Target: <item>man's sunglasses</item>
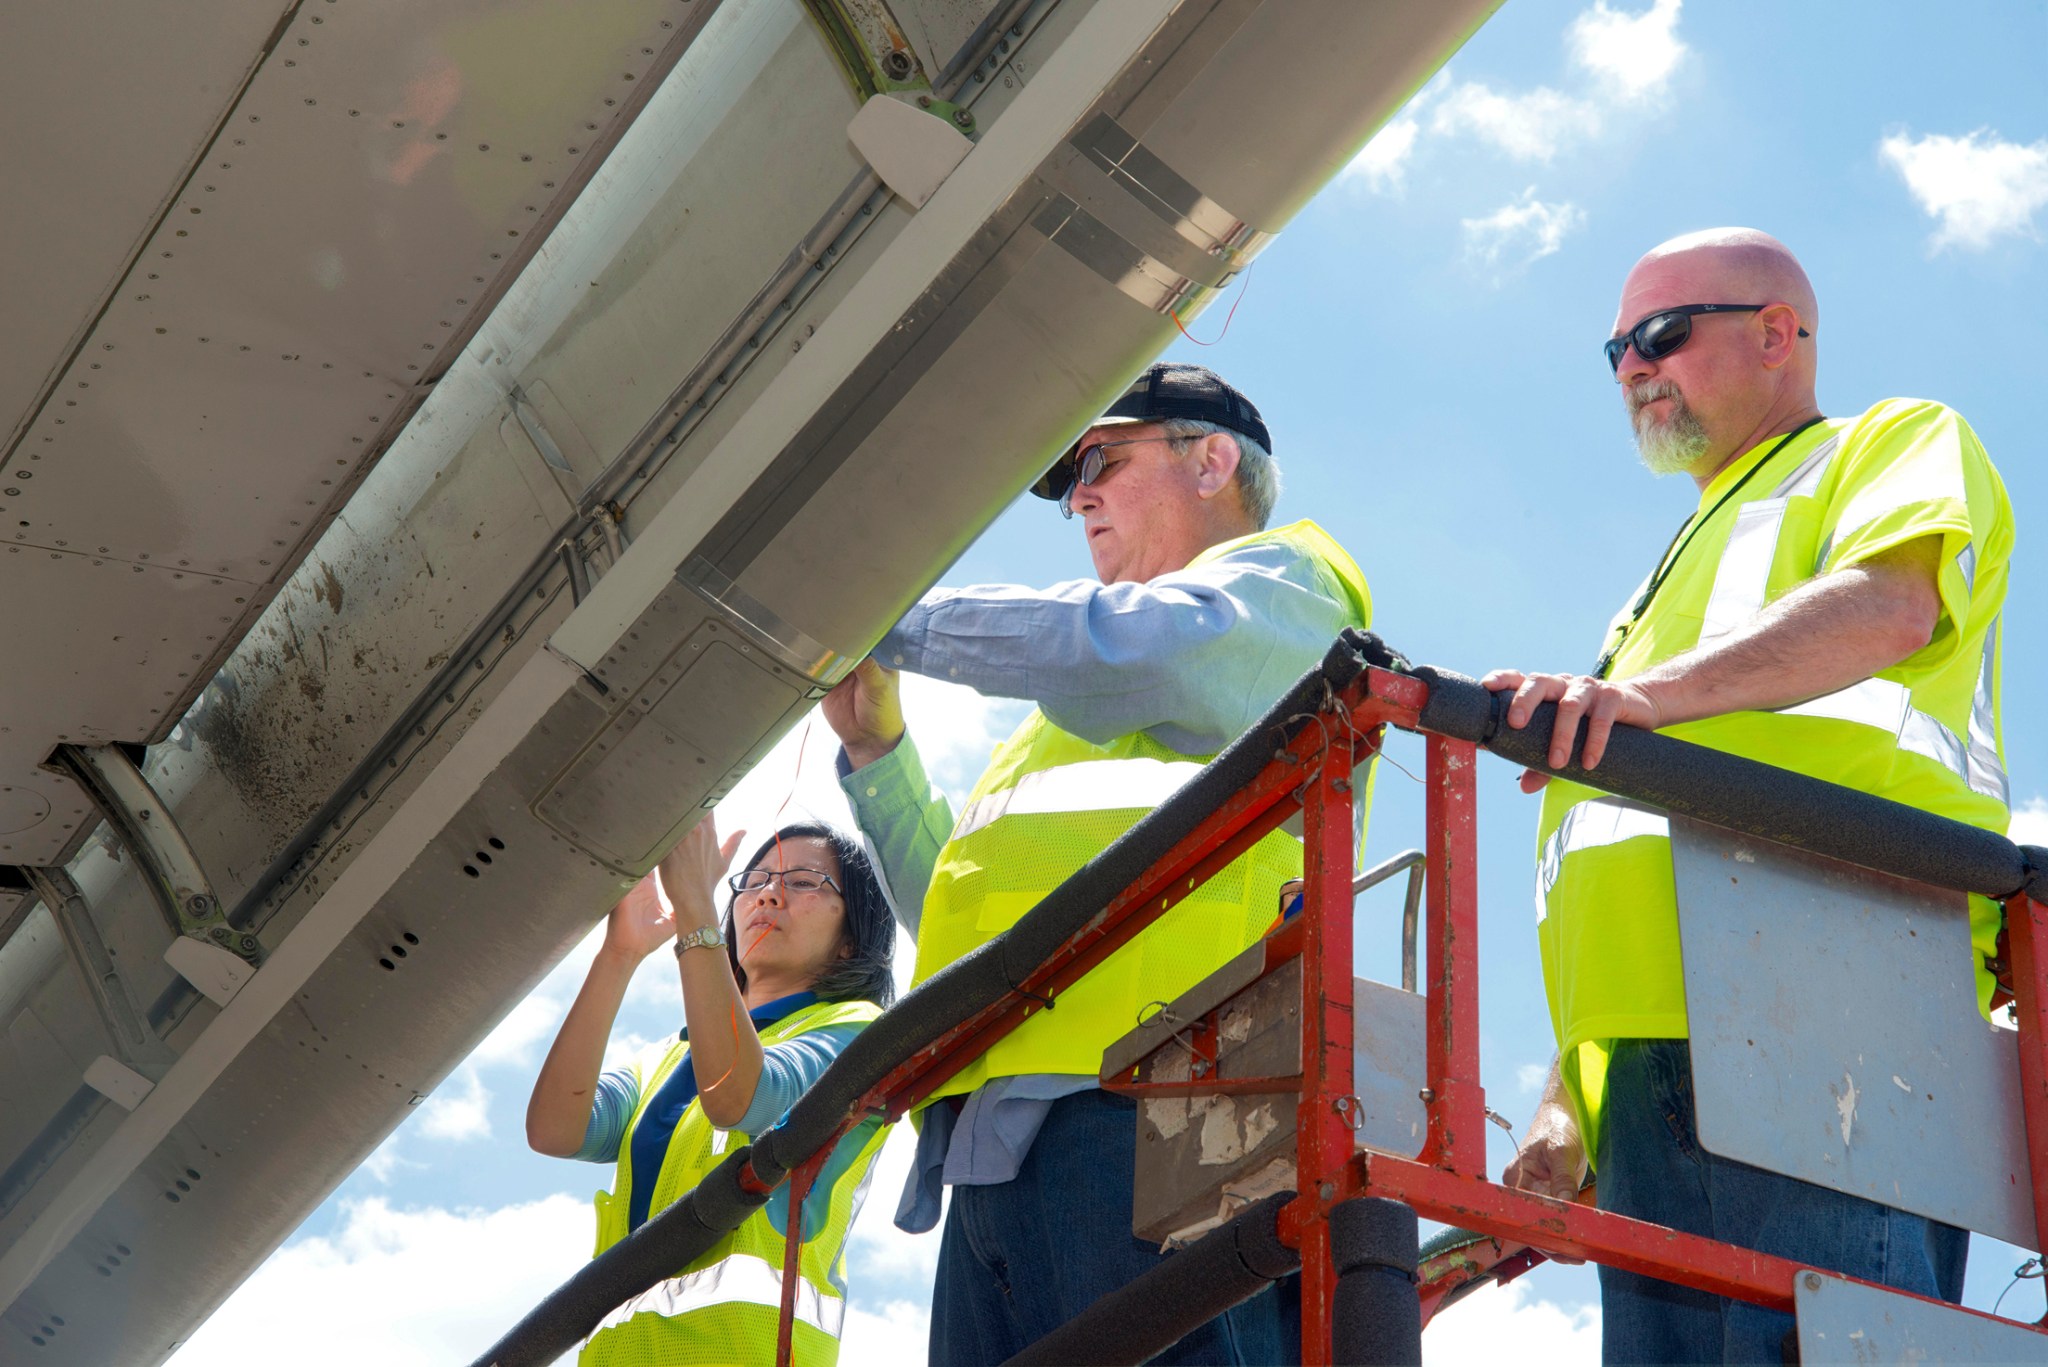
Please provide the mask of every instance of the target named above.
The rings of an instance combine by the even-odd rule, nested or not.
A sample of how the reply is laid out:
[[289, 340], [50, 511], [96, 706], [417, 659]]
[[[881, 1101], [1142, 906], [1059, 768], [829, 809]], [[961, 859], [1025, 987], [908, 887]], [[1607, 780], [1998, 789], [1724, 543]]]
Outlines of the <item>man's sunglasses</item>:
[[1103, 453], [1111, 448], [1153, 441], [1179, 442], [1187, 439], [1170, 436], [1155, 436], [1095, 443], [1079, 451], [1070, 466], [1062, 465], [1052, 478], [1056, 482], [1062, 478], [1066, 481], [1057, 494], [1059, 508], [1065, 518], [1073, 518], [1071, 499], [1076, 488], [1095, 484], [1115, 463], [1107, 459]]
[[[1675, 352], [1687, 342], [1692, 334], [1692, 318], [1698, 315], [1724, 313], [1755, 312], [1768, 308], [1772, 304], [1734, 304], [1719, 303], [1689, 305], [1658, 311], [1641, 320], [1625, 333], [1605, 341], [1603, 348], [1611, 369], [1617, 375], [1621, 360], [1631, 346], [1644, 361], [1656, 361]], [[1802, 326], [1797, 333], [1801, 339], [1811, 335]]]

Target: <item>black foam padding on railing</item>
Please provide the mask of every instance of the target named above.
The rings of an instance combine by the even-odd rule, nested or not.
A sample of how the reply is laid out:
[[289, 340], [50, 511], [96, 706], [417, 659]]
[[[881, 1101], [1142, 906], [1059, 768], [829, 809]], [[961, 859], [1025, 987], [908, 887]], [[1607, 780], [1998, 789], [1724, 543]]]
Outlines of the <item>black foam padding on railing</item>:
[[1332, 1259], [1337, 1275], [1332, 1327], [1333, 1362], [1371, 1367], [1420, 1367], [1422, 1326], [1414, 1279], [1419, 1260], [1417, 1215], [1410, 1207], [1392, 1199], [1364, 1197], [1333, 1206], [1329, 1219]]
[[1119, 1288], [1104, 1295], [1071, 1320], [1009, 1359], [1004, 1367], [1061, 1367], [1078, 1362], [1110, 1367], [1147, 1362], [1190, 1333], [1299, 1268], [1299, 1254], [1279, 1242], [1276, 1217], [1294, 1193], [1278, 1193], [1248, 1207], [1231, 1220]]
[[1498, 724], [1494, 694], [1467, 676], [1434, 666], [1418, 666], [1408, 672], [1429, 685], [1429, 695], [1418, 717], [1424, 730], [1483, 745], [1490, 740]]
[[695, 1189], [651, 1219], [564, 1282], [477, 1360], [474, 1367], [544, 1367], [577, 1346], [612, 1309], [676, 1273], [704, 1254], [766, 1202], [768, 1196], [748, 1194], [739, 1184], [738, 1173], [751, 1157], [749, 1147], [731, 1152]]
[[1475, 742], [1508, 760], [1683, 816], [1915, 881], [2001, 899], [2047, 878], [2003, 835], [1754, 760], [1631, 727], [1616, 725], [1596, 771], [1578, 765], [1579, 737], [1574, 738], [1572, 763], [1553, 769], [1547, 761], [1557, 705], [1543, 703], [1520, 730], [1506, 726], [1507, 693], [1493, 693], [1461, 675], [1430, 670], [1431, 699], [1420, 715], [1424, 727]]

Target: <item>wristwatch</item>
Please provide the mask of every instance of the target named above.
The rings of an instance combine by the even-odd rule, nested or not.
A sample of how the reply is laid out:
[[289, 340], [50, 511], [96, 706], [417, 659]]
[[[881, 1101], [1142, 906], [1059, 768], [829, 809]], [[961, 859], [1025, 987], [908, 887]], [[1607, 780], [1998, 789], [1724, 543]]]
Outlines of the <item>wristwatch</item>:
[[679, 960], [687, 950], [699, 947], [714, 948], [722, 948], [728, 943], [719, 926], [714, 926], [704, 927], [679, 937], [675, 942], [674, 951]]

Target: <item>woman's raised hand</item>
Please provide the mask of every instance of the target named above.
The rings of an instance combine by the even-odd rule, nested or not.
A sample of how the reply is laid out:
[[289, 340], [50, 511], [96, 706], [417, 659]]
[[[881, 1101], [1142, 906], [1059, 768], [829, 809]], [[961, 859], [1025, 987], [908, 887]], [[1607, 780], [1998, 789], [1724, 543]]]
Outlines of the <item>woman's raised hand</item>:
[[721, 843], [718, 836], [714, 816], [707, 815], [658, 863], [660, 883], [673, 909], [672, 931], [686, 932], [717, 924], [715, 893], [718, 881], [731, 862], [747, 832], [737, 829]]
[[604, 948], [637, 961], [676, 936], [676, 921], [662, 893], [654, 872], [649, 872], [613, 908], [607, 923]]

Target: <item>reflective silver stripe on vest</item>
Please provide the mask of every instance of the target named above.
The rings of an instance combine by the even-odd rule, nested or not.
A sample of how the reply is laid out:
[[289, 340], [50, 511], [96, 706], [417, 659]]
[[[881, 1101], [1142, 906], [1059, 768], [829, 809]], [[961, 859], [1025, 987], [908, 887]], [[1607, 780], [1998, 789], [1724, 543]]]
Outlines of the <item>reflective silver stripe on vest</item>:
[[1964, 745], [1946, 725], [1911, 706], [1911, 693], [1904, 685], [1888, 680], [1869, 678], [1841, 690], [1802, 703], [1776, 709], [1779, 714], [1825, 718], [1869, 726], [1892, 735], [1898, 747], [1934, 760], [1957, 774], [1967, 776], [1967, 757]]
[[1969, 724], [1968, 779], [1972, 790], [1994, 797], [2010, 809], [2009, 781], [2000, 761], [1993, 700], [1994, 672], [1996, 668], [1999, 622], [1995, 619], [1988, 631]]
[[[637, 1314], [650, 1313], [672, 1319], [713, 1305], [739, 1303], [759, 1305], [779, 1313], [782, 1287], [782, 1268], [754, 1255], [736, 1253], [707, 1268], [663, 1281], [617, 1307], [602, 1319], [593, 1334], [625, 1324]], [[837, 1338], [841, 1333], [845, 1312], [845, 1301], [826, 1294], [799, 1276], [794, 1303], [795, 1318]]]
[[1973, 543], [1966, 543], [1956, 557], [1958, 567], [1964, 579], [1967, 592], [1974, 592], [1974, 573], [1976, 565], [1976, 556]]
[[[1970, 741], [1967, 746], [1945, 723], [1911, 706], [1911, 690], [1893, 681], [1872, 678], [1806, 702], [1778, 709], [1781, 714], [1826, 718], [1871, 726], [1892, 736], [1897, 747], [1935, 761], [1964, 778], [1974, 792], [2008, 803], [2009, 782], [1998, 760], [1990, 692], [1990, 677], [1996, 632], [1996, 621], [1987, 637], [1985, 660], [1970, 720]], [[1740, 507], [1716, 573], [1700, 636], [1701, 644], [1727, 634], [1765, 607], [1770, 576], [1790, 497], [1814, 497], [1839, 440], [1831, 436], [1780, 483], [1771, 496]], [[1974, 579], [1975, 556], [1966, 547], [1963, 567], [1966, 579]], [[1822, 544], [1813, 572], [1818, 574], [1831, 548], [1833, 537]]]
[[1547, 919], [1547, 898], [1561, 873], [1565, 857], [1578, 851], [1618, 843], [1644, 836], [1669, 837], [1668, 817], [1660, 810], [1619, 798], [1607, 797], [1584, 801], [1569, 810], [1544, 846], [1538, 865], [1536, 896], [1538, 924]]
[[1084, 761], [1029, 773], [1010, 788], [988, 793], [967, 805], [957, 822], [950, 839], [958, 841], [1008, 815], [1016, 815], [1154, 808], [1163, 802], [1205, 767], [1199, 762], [1132, 758]]
[[1818, 717], [1866, 725], [1892, 734], [1898, 748], [1929, 758], [1964, 778], [1972, 790], [2009, 806], [2009, 783], [1998, 757], [1990, 692], [1990, 671], [1997, 627], [1994, 621], [1972, 708], [1967, 746], [1945, 723], [1911, 706], [1910, 690], [1894, 681], [1871, 678], [1831, 694], [1777, 710], [1780, 714]]
[[1774, 497], [1787, 498], [1795, 496], [1814, 497], [1828, 465], [1839, 446], [1840, 436], [1836, 433], [1818, 445], [1813, 452], [1780, 483], [1774, 491]]
[[1715, 577], [1700, 636], [1702, 643], [1729, 633], [1763, 606], [1780, 533], [1790, 497], [1813, 497], [1839, 444], [1839, 437], [1829, 437], [1780, 483], [1770, 497], [1739, 506]]

